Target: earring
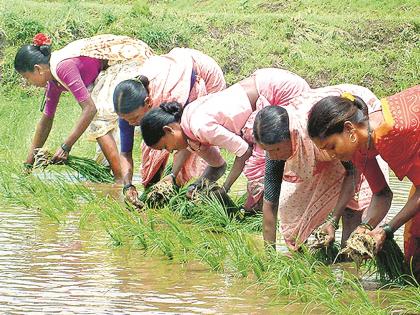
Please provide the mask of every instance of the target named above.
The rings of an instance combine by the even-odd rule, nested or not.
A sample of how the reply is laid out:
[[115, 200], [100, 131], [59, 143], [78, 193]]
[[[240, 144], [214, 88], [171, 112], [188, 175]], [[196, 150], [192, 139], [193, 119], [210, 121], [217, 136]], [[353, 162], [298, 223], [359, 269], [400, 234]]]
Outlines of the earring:
[[351, 142], [354, 143], [355, 143], [357, 139], [356, 138], [356, 137], [352, 132], [349, 136]]

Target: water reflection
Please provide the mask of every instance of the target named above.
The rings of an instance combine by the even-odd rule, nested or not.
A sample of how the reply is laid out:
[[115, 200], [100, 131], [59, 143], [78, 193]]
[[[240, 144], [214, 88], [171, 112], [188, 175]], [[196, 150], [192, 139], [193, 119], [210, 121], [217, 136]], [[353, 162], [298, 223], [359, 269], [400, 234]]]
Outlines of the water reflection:
[[[285, 308], [269, 304], [274, 295], [263, 291], [244, 279], [236, 279], [226, 275], [210, 272], [200, 264], [179, 265], [154, 257], [147, 257], [140, 251], [123, 248], [113, 248], [108, 245], [109, 238], [102, 231], [79, 228], [79, 215], [75, 213], [69, 214], [64, 224], [55, 224], [32, 209], [0, 209], [0, 303], [2, 312], [8, 313], [113, 314], [143, 313], [164, 314], [301, 314], [304, 306], [298, 304]], [[395, 177], [391, 177], [391, 187], [394, 193], [391, 215], [399, 211], [405, 203], [410, 185], [407, 181], [399, 182]], [[117, 197], [121, 195], [119, 186], [98, 185], [95, 189]], [[397, 241], [402, 244], [402, 228], [396, 234]], [[238, 192], [245, 191], [237, 184], [234, 191]]]
[[270, 307], [270, 295], [261, 293], [254, 287], [249, 289], [250, 283], [208, 271], [200, 265], [189, 265], [183, 266], [159, 259], [145, 256], [139, 251], [131, 251], [126, 248], [111, 248], [108, 243], [108, 237], [99, 231], [78, 229], [78, 214], [70, 214], [65, 224], [58, 225], [42, 218], [38, 213], [28, 209], [3, 209], [0, 213], [0, 303], [2, 311], [8, 313], [19, 313], [104, 314], [150, 313], [157, 314], [221, 314], [278, 313], [278, 307]]

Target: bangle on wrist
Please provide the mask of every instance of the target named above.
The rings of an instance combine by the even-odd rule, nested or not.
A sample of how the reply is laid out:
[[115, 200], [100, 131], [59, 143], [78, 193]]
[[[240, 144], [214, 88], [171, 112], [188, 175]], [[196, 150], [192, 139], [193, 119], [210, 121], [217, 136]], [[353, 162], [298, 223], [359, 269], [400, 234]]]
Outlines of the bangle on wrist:
[[72, 148], [65, 143], [62, 143], [61, 146], [62, 150], [66, 152], [67, 153], [69, 153], [71, 149]]
[[358, 226], [363, 227], [371, 231], [373, 230], [373, 226], [367, 222], [363, 222]]
[[385, 224], [380, 227], [384, 230], [386, 237], [386, 239], [393, 239], [394, 235], [394, 232], [392, 228], [389, 224]]
[[130, 189], [132, 187], [136, 188], [135, 187], [132, 183], [130, 183], [123, 186], [123, 195], [125, 195], [128, 189]]
[[331, 223], [333, 226], [336, 231], [339, 227], [339, 223], [331, 216], [329, 216], [326, 221], [327, 222]]

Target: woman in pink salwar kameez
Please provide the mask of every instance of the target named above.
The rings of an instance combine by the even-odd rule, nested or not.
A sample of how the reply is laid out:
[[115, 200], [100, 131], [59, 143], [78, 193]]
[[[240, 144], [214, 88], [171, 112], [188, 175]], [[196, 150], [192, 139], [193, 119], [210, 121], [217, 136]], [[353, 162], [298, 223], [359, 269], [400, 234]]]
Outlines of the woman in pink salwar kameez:
[[[258, 70], [250, 77], [221, 92], [198, 99], [185, 107], [181, 119], [179, 115], [181, 107], [174, 104], [166, 105], [147, 113], [141, 124], [143, 134], [146, 144], [156, 149], [179, 150], [187, 148], [201, 156], [210, 166], [193, 186], [201, 185], [204, 178], [217, 180], [218, 176], [210, 174], [213, 167], [213, 173], [222, 176], [225, 164], [217, 148], [222, 148], [237, 156], [232, 168], [222, 188], [227, 192], [243, 170], [247, 159], [258, 153], [258, 149], [254, 148], [251, 125], [257, 111], [266, 106], [287, 106], [292, 99], [303, 92], [309, 90], [309, 86], [303, 78], [285, 70], [269, 68]], [[247, 202], [245, 209], [250, 210], [258, 201], [256, 194], [261, 195], [262, 186], [255, 188], [253, 181], [252, 166], [249, 166], [249, 171], [244, 173], [250, 179], [248, 187], [249, 199], [253, 202]], [[173, 138], [173, 134], [179, 138]]]
[[[114, 104], [115, 110], [120, 117], [119, 123], [121, 135], [121, 158], [124, 186], [124, 194], [130, 202], [137, 203], [137, 190], [132, 184], [133, 166], [132, 153], [134, 137], [134, 129], [149, 109], [156, 107], [163, 102], [176, 101], [183, 105], [187, 104], [199, 97], [225, 89], [225, 82], [222, 70], [212, 58], [194, 49], [182, 48], [175, 48], [165, 55], [152, 57], [137, 71], [137, 78], [121, 82], [116, 88], [114, 94]], [[147, 187], [157, 182], [169, 158], [169, 152], [155, 150], [142, 143], [141, 183]], [[183, 163], [175, 163], [180, 167], [174, 170], [166, 180], [175, 180], [177, 184], [182, 184], [194, 177], [199, 176], [205, 167], [205, 163], [196, 155], [185, 152], [179, 152], [174, 158], [175, 162], [180, 157]]]
[[[341, 217], [343, 218], [343, 230], [342, 243], [346, 240], [352, 231], [360, 224], [363, 210], [369, 205], [372, 194], [365, 179], [359, 173], [355, 172], [351, 164], [342, 165], [340, 161], [330, 156], [324, 151], [317, 149], [307, 134], [306, 127], [308, 113], [315, 103], [327, 95], [339, 95], [345, 91], [353, 91], [362, 96], [372, 111], [381, 104], [372, 92], [365, 88], [353, 85], [339, 85], [330, 87], [315, 89], [302, 94], [291, 101], [289, 106], [282, 108], [266, 108], [259, 112], [254, 123], [254, 136], [259, 145], [266, 151], [268, 155], [265, 168], [265, 185], [263, 209], [263, 228], [264, 238], [267, 244], [274, 245], [276, 240], [277, 211], [279, 216], [282, 235], [288, 247], [292, 250], [297, 250], [308, 238], [313, 231], [325, 221], [329, 213], [333, 212], [331, 217], [321, 228], [335, 230]], [[255, 165], [264, 165], [263, 159]], [[258, 170], [264, 174], [264, 166]], [[334, 239], [333, 235], [328, 239], [329, 243]]]

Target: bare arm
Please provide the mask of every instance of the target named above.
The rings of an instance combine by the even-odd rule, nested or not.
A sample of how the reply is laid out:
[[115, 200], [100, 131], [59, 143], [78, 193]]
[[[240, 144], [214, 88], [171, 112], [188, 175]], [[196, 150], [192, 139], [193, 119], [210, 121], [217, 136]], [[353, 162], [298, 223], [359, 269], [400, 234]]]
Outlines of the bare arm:
[[44, 114], [43, 114], [39, 122], [38, 122], [34, 137], [31, 144], [26, 161], [24, 162], [32, 165], [34, 161], [34, 149], [42, 147], [45, 143], [47, 139], [52, 128], [54, 118], [53, 117], [49, 117]]
[[356, 184], [357, 186], [356, 179], [359, 179], [360, 173], [353, 165], [351, 162], [342, 163], [346, 170], [346, 174], [342, 182], [340, 194], [333, 212], [332, 215], [334, 221], [338, 224], [348, 204], [353, 197], [355, 192]]
[[[420, 186], [416, 186], [416, 190], [412, 196], [409, 199], [406, 204], [403, 208], [388, 224], [389, 228], [390, 228], [392, 233], [395, 231], [412, 218], [420, 211]], [[387, 237], [387, 233], [384, 226], [380, 227], [376, 227], [373, 231], [367, 232], [375, 239], [376, 247], [376, 252], [379, 252], [382, 248], [385, 241]], [[392, 235], [388, 236], [392, 238]]]
[[390, 208], [393, 196], [394, 195], [387, 184], [382, 190], [376, 193], [372, 196], [371, 202], [368, 208], [366, 217], [364, 221], [368, 223], [373, 227], [375, 227], [381, 222], [388, 212]]
[[172, 171], [175, 176], [177, 176], [183, 166], [189, 157], [190, 157], [191, 153], [189, 150], [185, 149], [175, 152], [173, 164]]
[[275, 203], [267, 200], [264, 197], [262, 209], [263, 213], [263, 236], [266, 247], [272, 247], [275, 249], [276, 238], [277, 220], [278, 206], [278, 202]]
[[184, 165], [188, 158], [190, 157], [191, 153], [189, 150], [185, 149], [179, 151], [174, 154], [172, 169], [172, 173], [168, 175], [161, 179], [161, 181], [170, 183], [178, 185], [179, 184], [175, 181], [181, 169]]
[[407, 222], [413, 217], [420, 211], [420, 186], [416, 186], [416, 190], [413, 195], [409, 198], [407, 202], [400, 212], [389, 222], [389, 224], [393, 230], [394, 231], [401, 227], [401, 226]]
[[[72, 130], [70, 134], [64, 142], [70, 149], [84, 132], [92, 121], [97, 111], [94, 103], [90, 95], [87, 100], [79, 103], [82, 109], [82, 112], [75, 126]], [[65, 152], [61, 147], [56, 152], [53, 158], [54, 161], [59, 161], [64, 160], [68, 157], [68, 152]]]
[[133, 168], [134, 164], [133, 165], [132, 151], [128, 152], [121, 152], [120, 155], [121, 168], [123, 176], [123, 185], [127, 185], [132, 183], [133, 172]]
[[251, 145], [246, 152], [240, 157], [236, 157], [233, 165], [231, 170], [226, 179], [224, 184], [223, 185], [224, 191], [228, 192], [233, 184], [235, 182], [242, 172], [246, 162], [252, 154], [253, 148]]

